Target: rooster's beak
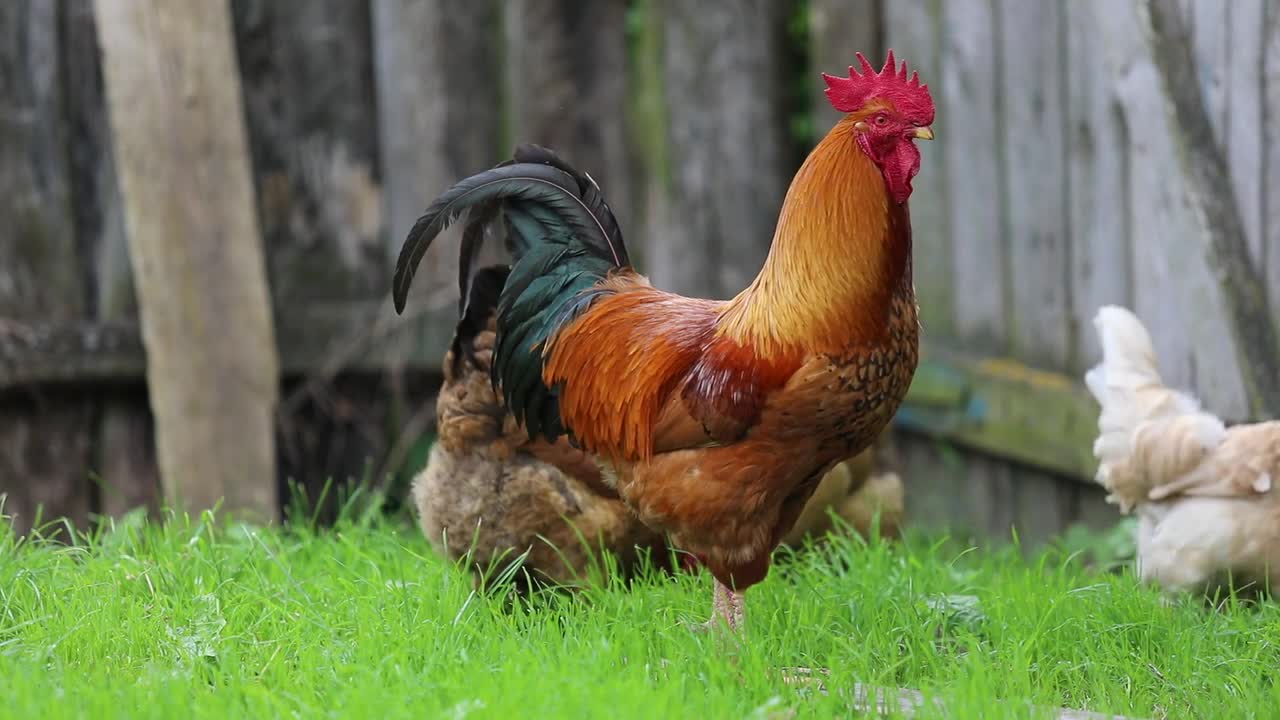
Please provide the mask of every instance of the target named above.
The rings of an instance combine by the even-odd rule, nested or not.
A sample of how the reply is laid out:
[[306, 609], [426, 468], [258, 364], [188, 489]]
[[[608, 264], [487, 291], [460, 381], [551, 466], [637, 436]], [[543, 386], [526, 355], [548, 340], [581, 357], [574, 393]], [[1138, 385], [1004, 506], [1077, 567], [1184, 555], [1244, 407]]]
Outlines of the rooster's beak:
[[925, 126], [923, 127], [916, 127], [913, 138], [921, 140], [934, 140], [934, 135], [931, 127]]

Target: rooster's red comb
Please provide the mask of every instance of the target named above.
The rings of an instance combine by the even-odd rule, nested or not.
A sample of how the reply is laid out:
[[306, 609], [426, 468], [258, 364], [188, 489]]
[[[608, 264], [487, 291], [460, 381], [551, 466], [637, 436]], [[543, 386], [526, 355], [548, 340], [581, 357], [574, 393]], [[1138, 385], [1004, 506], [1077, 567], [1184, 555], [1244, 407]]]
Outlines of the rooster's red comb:
[[848, 113], [860, 110], [871, 98], [881, 98], [890, 102], [899, 112], [913, 121], [923, 125], [932, 124], [934, 107], [927, 85], [921, 84], [917, 72], [912, 72], [908, 78], [907, 62], [903, 61], [900, 70], [897, 66], [893, 50], [889, 48], [885, 64], [877, 73], [861, 52], [855, 54], [862, 71], [859, 75], [853, 66], [849, 66], [849, 76], [845, 78], [822, 74], [827, 85], [826, 94], [830, 103], [837, 111]]

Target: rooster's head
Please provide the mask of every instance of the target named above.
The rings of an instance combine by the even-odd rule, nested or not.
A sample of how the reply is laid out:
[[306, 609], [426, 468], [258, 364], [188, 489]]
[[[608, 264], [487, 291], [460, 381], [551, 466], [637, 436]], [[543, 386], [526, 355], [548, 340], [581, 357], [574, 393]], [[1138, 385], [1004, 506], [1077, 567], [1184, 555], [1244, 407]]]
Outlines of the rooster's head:
[[862, 68], [861, 75], [850, 65], [848, 77], [836, 77], [823, 73], [828, 99], [835, 109], [849, 115], [853, 136], [861, 148], [882, 170], [889, 190], [895, 201], [904, 202], [911, 193], [911, 181], [920, 168], [920, 155], [913, 141], [933, 139], [934, 104], [926, 84], [921, 84], [918, 73], [912, 72], [909, 76], [906, 61], [898, 68], [893, 52], [890, 48], [884, 65], [878, 73], [861, 53], [855, 54]]

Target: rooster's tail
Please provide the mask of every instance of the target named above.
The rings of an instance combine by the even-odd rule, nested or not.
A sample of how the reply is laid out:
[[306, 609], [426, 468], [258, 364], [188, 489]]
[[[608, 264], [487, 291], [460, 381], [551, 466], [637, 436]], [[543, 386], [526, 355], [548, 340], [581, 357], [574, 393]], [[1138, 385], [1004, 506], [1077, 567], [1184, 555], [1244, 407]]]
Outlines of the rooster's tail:
[[525, 425], [530, 437], [542, 435], [552, 442], [564, 433], [556, 391], [542, 384], [543, 346], [564, 326], [585, 310], [604, 290], [595, 286], [617, 268], [629, 267], [630, 260], [617, 222], [594, 179], [576, 170], [547, 149], [532, 144], [518, 147], [512, 160], [458, 182], [433, 202], [409, 233], [402, 248], [393, 277], [393, 299], [398, 312], [402, 311], [416, 268], [435, 237], [466, 212], [469, 218], [463, 233], [459, 278], [463, 317], [456, 340], [462, 337], [473, 286], [483, 274], [472, 271], [487, 229], [501, 217], [505, 221], [507, 249], [515, 261], [501, 281], [496, 305], [497, 335], [491, 373], [495, 385], [500, 383], [507, 408]]
[[1094, 453], [1099, 461], [1097, 481], [1110, 491], [1110, 499], [1127, 512], [1133, 505], [1146, 499], [1152, 488], [1168, 483], [1196, 466], [1208, 451], [1220, 444], [1226, 429], [1219, 418], [1202, 410], [1196, 398], [1165, 386], [1159, 373], [1151, 337], [1139, 319], [1127, 309], [1116, 306], [1103, 306], [1093, 320], [1101, 340], [1103, 360], [1085, 374], [1087, 388], [1100, 404], [1099, 434], [1094, 444]]

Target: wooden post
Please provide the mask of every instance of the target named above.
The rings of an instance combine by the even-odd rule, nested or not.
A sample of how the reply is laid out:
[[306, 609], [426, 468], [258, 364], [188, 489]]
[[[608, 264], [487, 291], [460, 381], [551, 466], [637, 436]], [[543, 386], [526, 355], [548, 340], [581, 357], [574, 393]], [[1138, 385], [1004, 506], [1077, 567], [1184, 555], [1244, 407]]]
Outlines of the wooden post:
[[[0, 347], [30, 335], [32, 324], [78, 321], [84, 312], [84, 291], [74, 229], [65, 145], [67, 139], [58, 48], [58, 4], [20, 0], [0, 3], [0, 137]], [[44, 521], [63, 517], [82, 522], [88, 513], [87, 457], [89, 444], [90, 404], [84, 397], [34, 388], [4, 393], [0, 398], [0, 496], [5, 496], [3, 513], [14, 517], [19, 533], [30, 528], [39, 507]]]
[[260, 521], [277, 515], [274, 409], [277, 400], [278, 362], [248, 150], [229, 3], [172, 3], [161, 0], [96, 0], [95, 7], [100, 29], [109, 112], [148, 364], [148, 385], [155, 418], [158, 462], [168, 502], [199, 511], [221, 502], [225, 511]]

